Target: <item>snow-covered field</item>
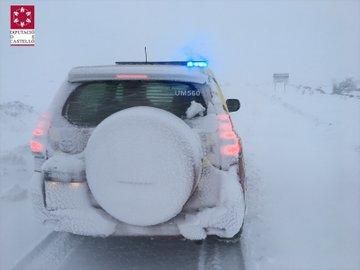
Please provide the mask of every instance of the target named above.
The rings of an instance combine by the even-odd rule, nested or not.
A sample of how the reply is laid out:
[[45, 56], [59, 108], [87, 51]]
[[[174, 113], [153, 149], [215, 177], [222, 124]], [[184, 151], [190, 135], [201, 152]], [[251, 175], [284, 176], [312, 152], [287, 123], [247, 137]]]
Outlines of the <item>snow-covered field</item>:
[[243, 243], [243, 250], [246, 264], [251, 265], [250, 269], [360, 269], [360, 213], [358, 208], [360, 201], [360, 104], [359, 100], [329, 95], [302, 95], [293, 88], [288, 88], [286, 92], [276, 91], [269, 87], [261, 86], [254, 88], [244, 86], [243, 94], [239, 96], [243, 105], [241, 112], [234, 117], [244, 141], [245, 152], [247, 156], [248, 192], [248, 212]]
[[[247, 215], [241, 247], [247, 269], [330, 269], [355, 270], [360, 268], [360, 215], [358, 206], [360, 205], [360, 120], [360, 100], [341, 96], [318, 94], [301, 94], [291, 86], [284, 92], [269, 85], [245, 85], [232, 92], [232, 86], [227, 84], [226, 95], [239, 98], [242, 104], [240, 111], [232, 115], [243, 141], [247, 168]], [[34, 108], [20, 102], [2, 103], [0, 107], [2, 136], [1, 160], [0, 205], [0, 242], [9, 244], [0, 246], [0, 269], [9, 269], [44, 238], [49, 232], [38, 223], [33, 216], [27, 191], [31, 172], [31, 157], [26, 146], [32, 128], [38, 113]], [[219, 268], [232, 269], [233, 265], [220, 260]], [[81, 256], [90, 256], [90, 253], [80, 252]], [[218, 256], [222, 254], [227, 249], [220, 249]], [[236, 252], [232, 251], [232, 256], [236, 256]]]

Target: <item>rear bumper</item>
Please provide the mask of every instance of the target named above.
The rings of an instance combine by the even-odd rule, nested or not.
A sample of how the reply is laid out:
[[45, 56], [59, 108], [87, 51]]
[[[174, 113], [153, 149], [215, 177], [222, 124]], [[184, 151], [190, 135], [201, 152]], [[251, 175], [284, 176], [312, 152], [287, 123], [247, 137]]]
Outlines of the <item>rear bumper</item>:
[[[209, 234], [214, 234], [223, 237], [231, 237], [239, 231], [243, 220], [245, 207], [242, 188], [238, 180], [238, 176], [235, 167], [226, 173], [210, 166], [196, 190], [179, 215], [164, 223], [152, 226], [133, 226], [117, 220], [104, 211], [97, 203], [93, 197], [86, 182], [62, 182], [44, 181], [43, 173], [34, 173], [32, 180], [32, 196], [36, 211], [41, 221], [46, 225], [57, 231], [64, 231], [82, 235], [99, 236], [119, 235], [124, 236], [174, 236], [181, 235], [191, 239], [203, 239]], [[228, 178], [228, 174], [233, 174], [237, 177], [230, 187], [225, 186], [229, 179], [223, 179], [224, 177]], [[217, 221], [215, 217], [219, 216], [220, 212], [223, 218], [227, 215], [225, 219], [232, 220], [229, 226], [222, 221]], [[234, 192], [234, 187], [239, 190]]]
[[93, 198], [86, 182], [71, 183], [43, 181], [42, 173], [35, 173], [33, 177], [33, 185], [38, 187], [37, 191], [32, 191], [32, 199], [42, 223], [57, 231], [65, 231], [81, 235], [98, 236], [120, 235], [125, 236], [151, 236], [174, 235], [180, 235], [179, 231], [174, 221], [169, 221], [166, 223], [154, 226], [135, 226], [124, 223], [113, 218], [100, 207]]

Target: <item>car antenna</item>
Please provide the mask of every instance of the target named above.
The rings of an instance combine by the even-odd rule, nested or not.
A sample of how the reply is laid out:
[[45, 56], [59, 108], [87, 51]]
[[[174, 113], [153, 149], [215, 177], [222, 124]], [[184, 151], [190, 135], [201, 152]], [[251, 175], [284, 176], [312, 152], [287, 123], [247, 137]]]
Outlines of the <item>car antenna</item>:
[[145, 62], [147, 63], [148, 62], [147, 59], [147, 50], [146, 46], [144, 47], [145, 53]]

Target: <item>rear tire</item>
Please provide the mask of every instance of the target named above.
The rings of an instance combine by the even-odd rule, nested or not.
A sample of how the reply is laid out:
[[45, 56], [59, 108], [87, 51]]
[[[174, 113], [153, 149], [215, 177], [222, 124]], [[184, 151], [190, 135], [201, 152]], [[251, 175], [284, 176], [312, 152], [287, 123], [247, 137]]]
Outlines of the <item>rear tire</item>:
[[217, 236], [215, 236], [215, 239], [220, 242], [227, 243], [231, 244], [240, 242], [241, 237], [243, 229], [243, 224], [239, 232], [234, 235], [233, 237], [229, 238], [225, 238]]

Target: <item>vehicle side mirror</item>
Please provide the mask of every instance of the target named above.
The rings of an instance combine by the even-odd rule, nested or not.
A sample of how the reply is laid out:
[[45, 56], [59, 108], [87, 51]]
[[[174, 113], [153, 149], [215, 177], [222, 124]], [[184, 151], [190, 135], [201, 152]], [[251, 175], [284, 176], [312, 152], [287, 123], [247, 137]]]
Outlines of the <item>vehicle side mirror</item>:
[[240, 101], [237, 99], [227, 99], [226, 102], [226, 104], [228, 108], [229, 112], [234, 112], [239, 110], [240, 106]]

